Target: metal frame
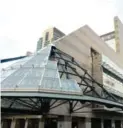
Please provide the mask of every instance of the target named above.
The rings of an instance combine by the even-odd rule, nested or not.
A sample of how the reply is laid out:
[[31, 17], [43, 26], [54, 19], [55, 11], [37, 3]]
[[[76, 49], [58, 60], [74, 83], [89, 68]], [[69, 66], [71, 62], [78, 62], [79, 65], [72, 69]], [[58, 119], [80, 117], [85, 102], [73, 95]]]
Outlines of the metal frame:
[[114, 73], [108, 70], [104, 64], [102, 67], [103, 68], [103, 72], [107, 74], [120, 82], [123, 83], [123, 78], [122, 78]]
[[[74, 58], [58, 49], [56, 47], [52, 46], [50, 54], [49, 59], [54, 59], [58, 61], [58, 67], [59, 73], [61, 78], [64, 77], [67, 79], [71, 79], [71, 78], [75, 77], [75, 79], [79, 79], [80, 80], [78, 83], [82, 90], [83, 95], [94, 97], [107, 100], [123, 104], [123, 98], [116, 96], [108, 92], [103, 86], [103, 85], [94, 80], [87, 70], [83, 68], [80, 64], [76, 62]], [[89, 101], [89, 105], [87, 102], [88, 101], [83, 102], [78, 100], [71, 100], [52, 98], [45, 98], [39, 97], [41, 98], [33, 97], [17, 97], [19, 96], [12, 98], [14, 97], [6, 97], [2, 96], [2, 100], [8, 100], [11, 102], [9, 106], [10, 107], [4, 108], [6, 107], [2, 107], [1, 110], [3, 113], [7, 112], [7, 114], [10, 113], [18, 113], [37, 114], [46, 114], [52, 109], [54, 109], [59, 106], [65, 104], [69, 104], [69, 111], [70, 113], [77, 112], [83, 108], [89, 106], [91, 106], [92, 108], [93, 101]], [[24, 108], [25, 106], [25, 109], [18, 108], [14, 107], [14, 104], [18, 104]], [[77, 108], [77, 104], [79, 103], [80, 104], [79, 108]], [[109, 107], [113, 107], [114, 106], [106, 105]], [[95, 102], [97, 104], [101, 104], [96, 102]], [[58, 102], [60, 99], [60, 103]], [[98, 91], [97, 89], [98, 87]]]
[[28, 56], [20, 56], [18, 57], [11, 58], [3, 59], [2, 58], [1, 63], [4, 63], [16, 60], [22, 59]]
[[[56, 48], [55, 49], [54, 47], [53, 52], [55, 52], [55, 58], [59, 59], [58, 60], [58, 67], [61, 66], [62, 70], [62, 72], [59, 68], [59, 73], [63, 75], [64, 74], [66, 74], [66, 78], [68, 79], [68, 75], [70, 79], [70, 76], [75, 76], [81, 79], [81, 81], [77, 84], [79, 84], [81, 88], [81, 86], [85, 86], [85, 88], [83, 90], [83, 94], [86, 95], [97, 97], [101, 98], [106, 99], [117, 102], [117, 101], [119, 97], [115, 96], [106, 90], [103, 86], [104, 85], [97, 82], [97, 81], [93, 79], [93, 78], [88, 72], [88, 71], [78, 64], [74, 59], [74, 58], [65, 53], [60, 50]], [[76, 69], [77, 68], [72, 68], [75, 67], [75, 66], [80, 69], [82, 73], [83, 71], [83, 75], [79, 73]], [[99, 93], [96, 89], [97, 86], [101, 91], [101, 93]], [[61, 60], [64, 61], [64, 64], [61, 64], [60, 62]], [[71, 69], [72, 72], [70, 72], [67, 70], [68, 68]], [[64, 59], [67, 57], [69, 59]], [[88, 90], [89, 88], [89, 92]], [[91, 92], [93, 93], [90, 93]]]

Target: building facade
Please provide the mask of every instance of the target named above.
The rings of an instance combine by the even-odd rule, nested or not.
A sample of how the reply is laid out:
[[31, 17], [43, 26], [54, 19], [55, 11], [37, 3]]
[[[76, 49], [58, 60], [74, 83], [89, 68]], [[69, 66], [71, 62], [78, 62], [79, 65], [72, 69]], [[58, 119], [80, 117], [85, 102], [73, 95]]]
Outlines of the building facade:
[[[33, 109], [39, 110], [37, 114], [27, 114], [27, 109], [24, 111], [26, 114], [16, 114], [18, 110], [15, 110], [16, 113], [11, 115], [3, 115], [1, 124], [2, 128], [123, 128], [123, 107], [118, 107], [123, 105], [123, 71], [122, 36], [123, 35], [122, 28], [122, 24], [117, 17], [117, 24], [119, 25], [114, 31], [104, 35], [98, 36], [90, 27], [86, 25], [82, 27], [68, 35], [64, 36], [62, 32], [57, 32], [57, 30], [51, 29], [46, 30], [43, 34], [42, 39], [42, 47], [47, 46], [46, 48], [38, 53], [32, 58], [22, 61], [25, 65], [19, 63], [15, 68], [11, 66], [9, 70], [14, 69], [19, 65], [19, 70], [23, 69], [25, 72], [28, 67], [30, 69], [22, 79], [18, 81], [19, 85], [14, 87], [14, 91], [18, 91], [17, 95], [22, 95], [18, 92], [23, 89], [33, 92], [36, 90], [35, 86], [39, 88], [38, 93], [35, 93], [35, 97], [32, 99], [30, 98], [25, 100], [25, 103], [22, 96], [21, 100], [13, 99], [6, 101], [6, 96], [3, 103], [5, 106], [8, 102], [9, 109], [13, 106], [12, 110], [17, 106], [21, 108], [22, 111], [22, 104], [25, 108], [30, 107], [32, 111]], [[49, 43], [53, 42], [55, 40], [54, 45], [51, 49], [51, 51], [48, 51], [49, 47]], [[5, 85], [6, 81], [4, 81], [3, 92], [4, 96], [8, 95], [4, 91], [6, 90]], [[19, 79], [18, 75], [22, 74], [22, 72], [16, 73], [13, 77]], [[39, 94], [43, 95], [44, 99], [39, 99]], [[47, 112], [47, 107], [49, 106], [49, 99], [51, 108]], [[30, 95], [28, 94], [30, 93], [26, 94], [26, 98]], [[26, 83], [24, 87], [24, 79]], [[50, 93], [51, 89], [54, 92]], [[41, 108], [44, 112], [42, 114]], [[118, 33], [115, 31], [120, 30]], [[55, 30], [57, 34], [54, 34]], [[59, 88], [56, 88], [58, 84]], [[45, 93], [46, 89], [49, 88]], [[16, 103], [13, 105], [14, 101]], [[48, 100], [47, 97], [50, 97]], [[37, 82], [39, 79], [39, 83]], [[83, 100], [79, 100], [83, 98]]]
[[46, 46], [56, 40], [61, 38], [61, 37], [65, 36], [65, 34], [56, 28], [54, 27], [47, 29], [42, 33], [42, 39], [41, 37], [37, 43], [37, 51], [42, 48]]
[[[123, 68], [122, 68], [119, 66], [109, 58], [103, 54], [102, 55], [102, 63], [105, 68], [107, 67], [112, 73], [109, 74], [111, 75], [107, 75], [104, 71], [103, 76], [103, 81], [104, 83], [111, 92], [111, 90], [116, 94], [118, 94], [123, 96], [123, 80], [122, 82], [123, 76]], [[110, 48], [114, 50], [117, 55], [120, 56], [121, 60], [123, 60], [122, 57], [123, 53], [122, 55], [122, 49], [123, 41], [121, 36], [123, 31], [123, 25], [117, 16], [116, 18], [115, 16], [114, 21], [114, 31], [103, 35], [102, 34], [101, 39], [105, 41], [105, 42]], [[113, 75], [116, 74], [117, 74], [117, 77]]]

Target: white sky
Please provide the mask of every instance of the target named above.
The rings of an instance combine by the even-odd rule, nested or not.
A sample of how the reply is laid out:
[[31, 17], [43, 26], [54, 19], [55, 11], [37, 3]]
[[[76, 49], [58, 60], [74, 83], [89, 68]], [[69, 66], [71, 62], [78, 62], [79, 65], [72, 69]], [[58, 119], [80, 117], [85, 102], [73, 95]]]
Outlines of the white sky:
[[46, 29], [50, 26], [54, 26], [61, 30], [62, 31], [67, 34], [80, 27], [86, 24], [88, 24], [96, 33], [100, 35], [113, 30], [113, 17], [117, 15], [118, 15], [121, 20], [123, 21], [123, 0], [0, 0], [0, 58], [14, 57], [15, 56], [23, 55], [28, 51], [33, 51], [36, 49], [36, 45], [38, 40], [41, 36], [44, 29]]

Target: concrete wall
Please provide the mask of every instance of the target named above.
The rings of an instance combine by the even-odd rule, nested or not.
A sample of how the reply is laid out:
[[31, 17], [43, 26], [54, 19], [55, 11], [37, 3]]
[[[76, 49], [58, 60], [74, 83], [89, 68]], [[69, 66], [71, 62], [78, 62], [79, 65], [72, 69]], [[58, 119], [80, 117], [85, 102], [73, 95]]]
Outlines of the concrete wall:
[[47, 31], [49, 33], [48, 40], [50, 43], [54, 40], [55, 40], [64, 36], [65, 34], [61, 32], [61, 31], [54, 27], [47, 29], [42, 33], [43, 41], [43, 45], [45, 42], [45, 38]]
[[61, 32], [61, 31], [54, 27], [53, 32], [53, 37], [54, 35], [53, 40], [56, 40], [64, 36], [65, 36], [65, 34]]
[[100, 54], [103, 54], [109, 58], [119, 66], [122, 68], [123, 68], [123, 60], [122, 56], [117, 55], [114, 50], [113, 50], [108, 46], [103, 42], [105, 41], [102, 41], [98, 35], [91, 29], [87, 26], [84, 26], [83, 28], [83, 32], [86, 33], [86, 34], [90, 40], [91, 41], [87, 40], [90, 42], [88, 42], [91, 46], [92, 47], [97, 50]]
[[109, 47], [96, 33], [86, 25], [86, 26], [80, 28], [66, 36], [62, 38], [55, 42], [56, 47], [60, 49], [66, 53], [74, 57], [77, 61], [81, 63], [81, 65], [91, 73], [91, 48], [95, 49], [99, 54], [103, 54], [109, 58], [114, 62], [120, 67], [123, 69], [123, 58], [117, 54], [116, 54], [114, 50]]
[[116, 47], [116, 51], [121, 58], [122, 56], [122, 61], [123, 59], [123, 25], [119, 18], [117, 17], [114, 18], [115, 34]]
[[123, 83], [122, 83], [118, 81], [113, 78], [112, 78], [104, 73], [103, 74], [103, 82], [105, 86], [105, 87], [108, 91], [112, 92], [117, 95], [121, 97], [123, 97]]
[[48, 40], [50, 43], [52, 41], [53, 37], [53, 28], [48, 28], [50, 29], [47, 29], [42, 33], [43, 43], [45, 42], [45, 38], [47, 31], [49, 33]]
[[97, 52], [92, 50], [91, 54], [92, 56], [92, 75], [95, 80], [96, 78], [96, 81], [102, 84], [103, 82], [103, 75], [102, 74], [103, 72], [101, 64], [102, 64], [102, 58], [101, 54], [100, 54]]
[[80, 63], [81, 63], [82, 66], [86, 69], [91, 72], [91, 68], [90, 64], [91, 62], [90, 49], [89, 45], [84, 42], [83, 42], [80, 40], [76, 40], [76, 38], [74, 34], [71, 34], [69, 35], [64, 38], [63, 38], [60, 40], [59, 40], [58, 44], [56, 41], [56, 47], [66, 53], [72, 56]]

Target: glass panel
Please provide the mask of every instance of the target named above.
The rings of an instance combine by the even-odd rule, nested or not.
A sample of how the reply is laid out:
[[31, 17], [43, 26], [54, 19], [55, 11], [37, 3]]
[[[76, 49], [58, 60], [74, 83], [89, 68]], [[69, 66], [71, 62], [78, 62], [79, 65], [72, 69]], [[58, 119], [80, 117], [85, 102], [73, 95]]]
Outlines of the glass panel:
[[0, 81], [2, 81], [10, 75], [15, 71], [17, 70], [15, 69], [11, 69], [13, 70], [9, 70], [1, 71], [1, 80]]
[[[5, 86], [12, 87], [16, 85], [14, 84], [17, 84], [23, 77], [26, 73], [27, 71], [28, 73], [29, 69], [39, 67], [44, 68], [47, 63], [48, 57], [50, 52], [51, 46], [48, 46], [48, 47], [41, 50], [32, 57], [31, 55], [31, 57], [27, 57], [18, 61], [10, 66], [4, 70], [3, 70], [1, 74], [2, 80], [2, 87], [7, 87]], [[6, 77], [7, 79], [4, 81], [3, 81]], [[18, 70], [17, 71], [17, 72], [14, 71]], [[36, 76], [37, 78], [37, 73]]]
[[33, 88], [37, 88], [39, 84], [40, 80], [39, 78], [33, 78], [33, 79], [26, 77], [28, 78], [26, 78], [18, 85], [19, 87], [17, 88], [31, 88], [29, 89]]
[[47, 68], [50, 69], [48, 68], [53, 69], [57, 69], [57, 61], [51, 61], [49, 60], [46, 66], [46, 68]]
[[23, 65], [32, 58], [32, 56], [30, 57], [28, 57], [21, 59], [15, 63], [11, 65], [11, 67], [16, 68], [21, 68], [19, 67]]
[[69, 90], [69, 86], [67, 80], [61, 80], [62, 90], [63, 91], [68, 91]]
[[42, 81], [42, 83], [40, 87], [41, 88], [50, 89], [57, 90], [55, 89], [60, 89], [60, 86], [59, 79], [54, 79], [56, 78], [52, 79], [54, 78], [46, 78], [44, 77]]
[[118, 65], [117, 65], [113, 62], [107, 57], [104, 55], [102, 57], [102, 61], [104, 65], [104, 66], [108, 66], [108, 68], [111, 67], [109, 68], [113, 70], [114, 68], [115, 73], [118, 72], [122, 75], [123, 75], [123, 68], [122, 70], [119, 66], [118, 68]]
[[27, 75], [18, 85], [19, 87], [17, 88], [33, 88], [34, 86], [35, 89], [38, 88], [39, 83], [40, 85], [40, 81], [42, 78], [43, 70], [45, 69], [41, 68], [32, 68]]
[[62, 90], [65, 91], [72, 91], [76, 92], [74, 91], [81, 92], [81, 88], [79, 86], [76, 82], [77, 81], [71, 80], [61, 80]]
[[10, 106], [11, 102], [11, 100], [3, 99], [1, 99], [1, 107], [6, 107]]
[[18, 84], [20, 80], [23, 80], [21, 79], [25, 76], [29, 69], [20, 69], [18, 70], [11, 75], [7, 77], [4, 81], [1, 82], [1, 87], [4, 88], [13, 88]]
[[43, 68], [32, 68], [28, 73], [26, 77], [27, 78], [40, 78], [41, 77], [44, 70]]
[[45, 77], [58, 78], [57, 71], [58, 70], [46, 69], [45, 70], [44, 77]]

